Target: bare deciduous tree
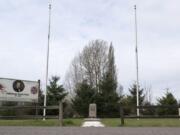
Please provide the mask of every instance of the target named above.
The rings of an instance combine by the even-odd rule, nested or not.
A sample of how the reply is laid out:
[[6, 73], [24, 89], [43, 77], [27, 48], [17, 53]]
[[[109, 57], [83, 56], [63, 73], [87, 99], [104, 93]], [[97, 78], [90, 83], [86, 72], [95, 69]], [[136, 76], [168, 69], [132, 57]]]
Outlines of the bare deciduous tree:
[[85, 80], [93, 87], [98, 89], [99, 83], [102, 77], [106, 70], [107, 65], [108, 49], [108, 44], [106, 41], [100, 40], [94, 40], [90, 42], [85, 46], [81, 53], [79, 53], [79, 55], [74, 58], [71, 64], [69, 72], [67, 74], [67, 81], [71, 87], [76, 87], [77, 84], [83, 82], [81, 81]]
[[145, 85], [144, 89], [145, 93], [145, 101], [151, 103], [152, 103], [152, 86], [150, 85]]

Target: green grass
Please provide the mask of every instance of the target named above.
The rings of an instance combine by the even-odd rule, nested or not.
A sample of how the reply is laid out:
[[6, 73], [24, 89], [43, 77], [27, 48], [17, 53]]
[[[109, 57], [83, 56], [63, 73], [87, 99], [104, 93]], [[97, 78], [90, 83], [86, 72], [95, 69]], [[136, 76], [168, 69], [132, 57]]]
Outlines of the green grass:
[[63, 121], [63, 125], [66, 126], [81, 126], [83, 122], [84, 119], [66, 119]]
[[[57, 120], [49, 120], [49, 119], [45, 121], [41, 120], [0, 120], [0, 126], [59, 126], [59, 121]], [[63, 122], [63, 126], [81, 126], [83, 119], [64, 119]]]
[[[178, 119], [138, 119], [140, 120], [134, 119], [125, 119], [125, 125], [123, 126], [132, 127], [180, 127], [180, 120]], [[103, 122], [101, 123], [103, 123], [108, 127], [116, 127], [121, 126], [120, 117], [119, 119], [117, 118], [115, 119], [108, 118], [100, 120]]]
[[[125, 119], [125, 125], [123, 126], [130, 127], [180, 127], [180, 120], [178, 119], [138, 119], [140, 120], [134, 119]], [[56, 120], [49, 119], [45, 121], [41, 120], [0, 120], [0, 126], [59, 126], [59, 122], [60, 121]], [[116, 127], [121, 126], [120, 118], [113, 118], [115, 119], [109, 118], [104, 118], [106, 119], [101, 119], [101, 122], [107, 127]], [[74, 126], [78, 127], [82, 125], [83, 119], [64, 119], [63, 124], [63, 126], [67, 126], [70, 127]]]

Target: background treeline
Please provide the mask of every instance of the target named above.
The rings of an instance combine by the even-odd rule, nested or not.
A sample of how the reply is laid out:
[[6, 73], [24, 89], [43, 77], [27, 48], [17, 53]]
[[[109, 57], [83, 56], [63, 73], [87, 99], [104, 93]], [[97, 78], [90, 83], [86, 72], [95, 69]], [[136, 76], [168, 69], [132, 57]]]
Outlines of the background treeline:
[[[123, 87], [118, 83], [117, 72], [115, 61], [114, 50], [112, 43], [108, 44], [106, 41], [100, 40], [95, 40], [88, 43], [84, 48], [73, 60], [70, 66], [70, 68], [66, 76], [66, 80], [64, 86], [59, 83], [60, 78], [57, 76], [52, 76], [49, 81], [49, 84], [47, 88], [47, 105], [58, 105], [61, 100], [64, 104], [64, 117], [88, 117], [89, 103], [97, 103], [97, 113], [98, 117], [119, 117], [119, 107], [121, 106], [128, 107], [124, 109], [126, 115], [136, 115], [136, 109], [134, 108], [136, 105], [136, 86], [135, 82], [129, 86], [129, 94], [123, 94]], [[157, 104], [152, 104], [150, 97], [150, 89], [142, 88], [139, 85], [139, 93], [140, 105], [150, 106], [151, 105], [168, 105], [175, 106], [180, 105], [168, 88], [163, 97], [157, 99]], [[178, 115], [178, 109], [166, 109], [158, 108], [156, 109], [143, 109], [139, 112], [144, 115]], [[32, 110], [27, 110], [18, 112], [7, 110], [0, 113], [3, 115], [15, 115], [28, 114], [32, 114], [35, 112]], [[42, 91], [41, 91], [39, 95], [39, 105], [43, 105], [43, 101], [44, 97]], [[17, 103], [7, 102], [0, 104], [6, 106], [13, 105], [18, 105]], [[59, 112], [55, 111], [47, 111], [47, 115], [55, 115]], [[28, 102], [28, 105], [35, 105], [33, 104]], [[42, 114], [42, 111], [38, 113]], [[24, 105], [27, 105], [25, 102]]]

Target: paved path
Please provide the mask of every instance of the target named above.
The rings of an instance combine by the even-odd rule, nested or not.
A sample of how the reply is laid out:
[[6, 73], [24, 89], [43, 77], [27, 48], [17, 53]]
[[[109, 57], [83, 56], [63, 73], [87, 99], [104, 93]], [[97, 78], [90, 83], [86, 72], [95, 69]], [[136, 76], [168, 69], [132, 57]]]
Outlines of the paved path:
[[87, 128], [71, 127], [62, 127], [64, 128], [58, 127], [0, 127], [0, 135], [180, 135], [180, 128], [154, 128], [150, 127], [142, 128], [132, 128], [128, 127], [114, 128]]
[[101, 123], [100, 119], [97, 119], [92, 118], [88, 119], [85, 119], [85, 120], [82, 125], [82, 127], [105, 127], [104, 124]]

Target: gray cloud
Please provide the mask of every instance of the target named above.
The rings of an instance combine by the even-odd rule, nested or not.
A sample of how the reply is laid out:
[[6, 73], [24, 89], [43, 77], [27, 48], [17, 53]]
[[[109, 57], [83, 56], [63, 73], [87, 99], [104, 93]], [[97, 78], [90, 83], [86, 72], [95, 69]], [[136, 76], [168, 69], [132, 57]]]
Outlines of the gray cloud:
[[[60, 0], [62, 1], [54, 0], [53, 2], [52, 19], [52, 35], [50, 53], [50, 70], [49, 76], [56, 74], [61, 76], [63, 82], [71, 61], [73, 58], [89, 41], [97, 38], [106, 40], [110, 42], [112, 41], [115, 48], [116, 63], [117, 63], [119, 81], [124, 87], [126, 93], [129, 86], [135, 79], [134, 36], [134, 15], [133, 6], [136, 2], [138, 9], [138, 32], [140, 75], [140, 81], [142, 85], [152, 85], [152, 88], [154, 99], [162, 95], [167, 87], [171, 88], [177, 98], [180, 98], [180, 87], [178, 83], [180, 79], [180, 57], [179, 53], [180, 49], [179, 43], [180, 21], [179, 17], [180, 9], [177, 7], [180, 2], [177, 0], [172, 1], [166, 0], [151, 0], [146, 1], [140, 0], [131, 1], [103, 0], [89, 0], [85, 1], [81, 0]], [[44, 83], [45, 73], [47, 38], [48, 10], [48, 1], [40, 0], [20, 0], [16, 1], [12, 0], [0, 1], [0, 18], [1, 16], [0, 28], [1, 46], [0, 61], [1, 68], [0, 73], [2, 77], [17, 78], [35, 80], [40, 78]]]

